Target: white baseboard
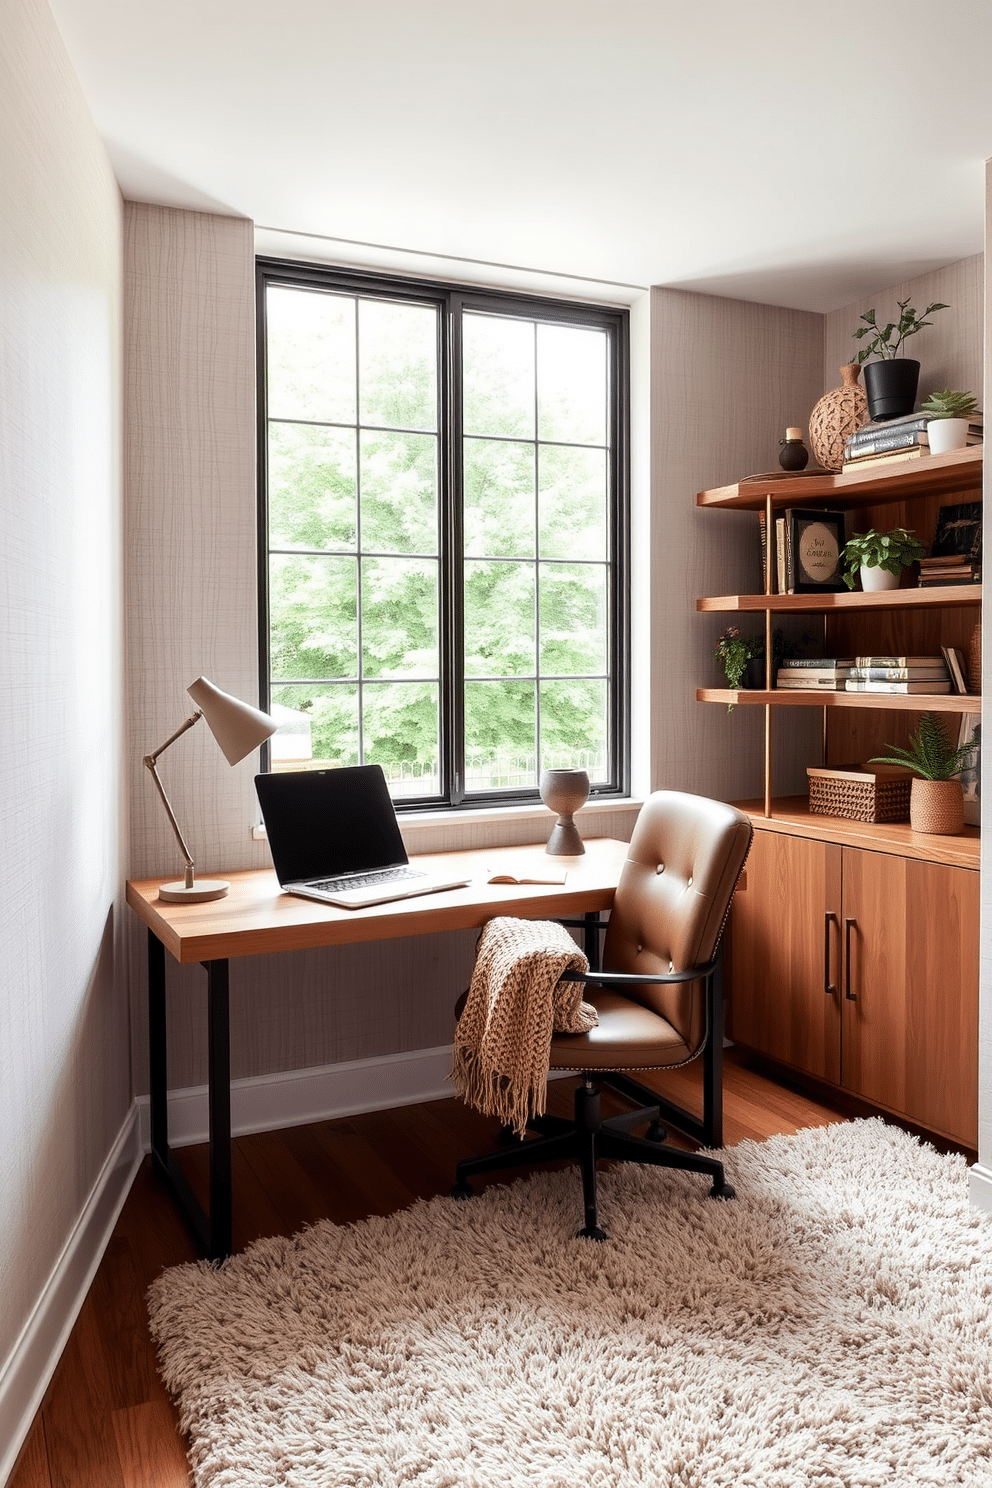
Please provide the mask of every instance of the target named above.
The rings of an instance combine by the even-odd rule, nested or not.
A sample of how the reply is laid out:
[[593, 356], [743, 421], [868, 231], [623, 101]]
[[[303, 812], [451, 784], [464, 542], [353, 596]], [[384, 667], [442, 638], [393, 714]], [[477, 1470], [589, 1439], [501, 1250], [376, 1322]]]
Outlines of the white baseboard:
[[992, 1169], [978, 1162], [969, 1169], [969, 1192], [970, 1200], [973, 1206], [985, 1212], [992, 1213]]
[[[448, 1079], [453, 1055], [450, 1045], [319, 1067], [302, 1069], [232, 1081], [231, 1096], [232, 1134], [239, 1135], [320, 1121], [453, 1096], [453, 1087]], [[169, 1093], [169, 1142], [174, 1148], [208, 1140], [208, 1111], [207, 1086], [179, 1089]], [[143, 1150], [150, 1150], [149, 1102], [147, 1096], [139, 1098]]]
[[142, 1158], [138, 1108], [134, 1102], [98, 1178], [52, 1272], [7, 1360], [0, 1367], [0, 1483], [6, 1482], [33, 1421], [106, 1248]]

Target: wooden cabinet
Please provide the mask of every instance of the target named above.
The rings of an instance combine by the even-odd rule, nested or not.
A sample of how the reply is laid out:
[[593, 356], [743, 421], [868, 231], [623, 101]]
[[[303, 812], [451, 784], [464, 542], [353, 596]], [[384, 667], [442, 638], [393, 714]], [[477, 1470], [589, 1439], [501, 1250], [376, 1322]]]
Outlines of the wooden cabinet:
[[977, 1146], [977, 1067], [979, 874], [976, 869], [759, 828], [748, 863], [746, 888], [734, 900], [728, 944], [728, 1034], [733, 1039], [971, 1148]]
[[[806, 799], [772, 799], [772, 716], [775, 708], [816, 707], [822, 711], [823, 755], [801, 762], [841, 766], [906, 743], [922, 712], [940, 712], [953, 739], [960, 714], [981, 711], [978, 695], [899, 695], [775, 690], [768, 669], [764, 691], [703, 687], [695, 693], [700, 702], [764, 707], [764, 800], [744, 803], [757, 827], [745, 888], [735, 899], [728, 939], [728, 1033], [737, 1041], [969, 1147], [977, 1146], [977, 1082], [979, 843], [975, 828], [955, 837], [916, 835], [907, 825], [877, 826], [811, 814]], [[778, 594], [766, 572], [765, 593], [699, 598], [696, 610], [764, 622], [766, 656], [771, 654], [773, 626], [786, 614], [809, 614], [822, 636], [821, 655], [938, 654], [942, 644], [966, 650], [980, 614], [981, 587], [904, 587], [885, 593]], [[776, 511], [789, 507], [847, 509], [859, 530], [905, 526], [929, 542], [941, 504], [982, 499], [982, 448], [840, 474], [755, 479], [697, 494], [697, 505], [707, 510], [762, 511], [770, 533]]]

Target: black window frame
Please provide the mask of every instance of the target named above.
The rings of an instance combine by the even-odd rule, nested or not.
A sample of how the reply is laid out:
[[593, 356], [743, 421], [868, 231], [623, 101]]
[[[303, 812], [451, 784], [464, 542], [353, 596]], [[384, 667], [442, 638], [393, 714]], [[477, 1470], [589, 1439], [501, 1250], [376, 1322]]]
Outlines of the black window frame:
[[[439, 795], [395, 798], [396, 812], [511, 807], [540, 801], [538, 787], [466, 794], [464, 781], [462, 571], [462, 401], [452, 393], [461, 386], [461, 316], [466, 312], [511, 315], [551, 322], [591, 325], [606, 330], [611, 384], [608, 481], [610, 593], [608, 599], [608, 726], [611, 781], [592, 785], [589, 799], [626, 798], [630, 789], [630, 556], [629, 311], [621, 307], [342, 268], [260, 256], [256, 261], [257, 505], [259, 693], [260, 706], [267, 711], [270, 701], [269, 662], [268, 421], [266, 375], [266, 289], [271, 285], [385, 297], [438, 308], [439, 424], [440, 723], [439, 760], [442, 786]], [[270, 769], [269, 745], [263, 745], [261, 769]]]

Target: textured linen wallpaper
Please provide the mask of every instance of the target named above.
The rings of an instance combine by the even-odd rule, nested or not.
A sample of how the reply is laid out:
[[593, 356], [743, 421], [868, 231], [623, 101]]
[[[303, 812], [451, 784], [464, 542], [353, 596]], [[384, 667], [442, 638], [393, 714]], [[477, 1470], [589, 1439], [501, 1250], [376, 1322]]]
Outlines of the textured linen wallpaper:
[[45, 0], [6, 0], [0, 61], [0, 494], [3, 540], [0, 550], [0, 616], [3, 655], [0, 670], [0, 853], [3, 886], [0, 916], [0, 1377], [126, 1121], [130, 1104], [127, 1015], [123, 968], [115, 975], [122, 907], [120, 405], [121, 206], [119, 192]]
[[[736, 616], [695, 613], [698, 596], [754, 592], [761, 588], [757, 516], [701, 510], [695, 506], [696, 491], [740, 480], [746, 474], [778, 469], [779, 442], [789, 425], [803, 425], [821, 390], [822, 316], [667, 288], [652, 290], [652, 697], [655, 711], [666, 720], [654, 737], [652, 776], [656, 784], [731, 800], [761, 797], [763, 786], [763, 710], [739, 708], [733, 711], [694, 700], [697, 686], [721, 686], [724, 679], [711, 653], [717, 637]], [[819, 746], [811, 719], [774, 716], [773, 752], [775, 789], [781, 792], [805, 787], [804, 767]], [[742, 629], [761, 630], [760, 617], [744, 618]]]

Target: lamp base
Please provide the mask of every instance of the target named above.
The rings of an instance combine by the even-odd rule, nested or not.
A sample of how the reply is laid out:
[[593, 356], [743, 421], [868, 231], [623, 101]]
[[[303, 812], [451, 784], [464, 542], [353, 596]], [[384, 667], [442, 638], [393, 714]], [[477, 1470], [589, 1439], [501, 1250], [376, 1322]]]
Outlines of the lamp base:
[[160, 887], [159, 898], [164, 901], [178, 903], [191, 903], [206, 902], [227, 896], [230, 886], [228, 882], [219, 880], [201, 879], [194, 882], [193, 886], [188, 887], [181, 881], [165, 884]]

